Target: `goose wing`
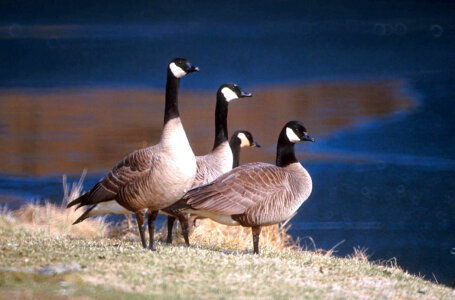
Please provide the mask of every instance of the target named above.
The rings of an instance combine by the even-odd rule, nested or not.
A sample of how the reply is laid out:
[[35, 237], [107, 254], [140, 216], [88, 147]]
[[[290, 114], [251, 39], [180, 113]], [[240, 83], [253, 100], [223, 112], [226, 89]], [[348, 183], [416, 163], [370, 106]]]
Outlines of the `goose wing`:
[[206, 156], [196, 156], [197, 171], [196, 174], [195, 178], [193, 182], [192, 187], [197, 187], [201, 185], [205, 184], [213, 180], [211, 180], [207, 182], [206, 178], [210, 176], [211, 171], [207, 164]]
[[144, 148], [133, 152], [128, 155], [121, 161], [99, 182], [89, 191], [77, 199], [68, 204], [69, 207], [75, 204], [79, 204], [79, 206], [89, 205], [111, 200], [116, 198], [121, 189], [128, 183], [142, 177], [149, 172], [153, 165], [156, 149], [154, 145], [153, 147]]
[[217, 165], [214, 166], [209, 159], [209, 155], [205, 155], [203, 156], [196, 156], [197, 170], [195, 178], [192, 185], [192, 188], [200, 186], [207, 183], [211, 182], [223, 174], [223, 173]]
[[197, 210], [206, 210], [218, 214], [227, 215], [242, 214], [249, 208], [277, 195], [284, 193], [288, 190], [288, 173], [281, 168], [270, 164], [262, 163], [252, 163], [243, 165], [228, 172], [219, 177], [214, 181], [206, 185], [201, 186], [189, 191], [184, 197], [186, 204]]

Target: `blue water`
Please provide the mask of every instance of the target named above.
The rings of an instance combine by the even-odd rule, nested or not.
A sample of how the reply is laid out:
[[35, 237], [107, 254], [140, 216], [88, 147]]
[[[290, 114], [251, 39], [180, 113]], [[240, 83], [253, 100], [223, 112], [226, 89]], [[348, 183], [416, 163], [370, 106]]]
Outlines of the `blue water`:
[[[301, 161], [313, 176], [314, 191], [292, 222], [292, 234], [296, 237], [312, 236], [318, 248], [329, 249], [344, 240], [336, 249], [339, 255], [351, 254], [353, 247], [367, 248], [372, 259], [383, 260], [396, 257], [399, 265], [409, 271], [451, 285], [455, 276], [455, 215], [454, 183], [455, 175], [455, 123], [453, 119], [455, 115], [455, 4], [449, 1], [427, 2], [402, 1], [388, 4], [374, 1], [362, 1], [346, 3], [329, 1], [281, 2], [261, 1], [213, 4], [173, 3], [156, 5], [145, 1], [134, 6], [118, 3], [69, 1], [64, 5], [44, 5], [40, 0], [26, 4], [13, 2], [0, 3], [0, 87], [148, 86], [161, 88], [165, 82], [162, 75], [163, 63], [176, 56], [185, 56], [201, 67], [201, 75], [182, 81], [182, 88], [215, 89], [221, 82], [234, 81], [244, 86], [254, 86], [305, 81], [356, 79], [397, 79], [405, 82], [418, 107], [410, 114], [399, 114], [385, 122], [370, 122], [320, 138], [314, 148], [303, 146], [308, 151], [329, 153], [332, 158], [328, 162]], [[0, 177], [0, 191], [15, 201], [17, 197], [28, 201], [47, 198], [58, 201], [62, 195], [60, 174], [45, 177], [19, 176], [3, 173]], [[84, 188], [89, 188], [103, 174], [90, 174]]]

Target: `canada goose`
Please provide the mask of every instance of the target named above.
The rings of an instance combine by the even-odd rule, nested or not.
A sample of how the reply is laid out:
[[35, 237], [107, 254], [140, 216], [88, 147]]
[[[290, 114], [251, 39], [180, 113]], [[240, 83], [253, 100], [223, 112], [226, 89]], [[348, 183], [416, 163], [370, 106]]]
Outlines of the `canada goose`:
[[197, 67], [191, 65], [186, 59], [176, 58], [169, 63], [167, 70], [166, 95], [164, 119], [164, 124], [160, 142], [155, 145], [132, 152], [121, 161], [99, 182], [89, 191], [77, 199], [69, 203], [67, 207], [78, 204], [78, 208], [82, 206], [90, 206], [73, 224], [77, 224], [89, 217], [101, 214], [110, 213], [122, 214], [127, 213], [135, 213], [143, 247], [147, 248], [144, 225], [146, 212], [148, 211], [148, 222], [150, 237], [150, 249], [155, 251], [154, 236], [154, 222], [159, 210], [168, 206], [180, 199], [192, 185], [196, 172], [196, 160], [180, 120], [178, 108], [178, 89], [181, 78], [189, 73], [199, 71]]
[[[261, 147], [253, 137], [249, 131], [243, 130], [236, 130], [231, 137], [229, 144], [233, 154], [233, 164], [232, 168], [235, 168], [239, 166], [240, 149], [244, 147]], [[176, 218], [178, 218], [180, 223], [183, 224], [182, 229], [185, 240], [189, 246], [189, 241], [188, 237], [189, 231], [189, 223], [187, 226], [189, 214], [184, 213], [174, 212], [164, 209], [166, 210], [160, 210], [160, 213], [168, 215], [168, 233], [166, 243], [172, 243], [172, 232], [173, 228]], [[196, 220], [203, 219], [205, 217], [195, 216], [192, 220], [193, 227], [196, 223]], [[130, 214], [127, 214], [128, 228], [132, 228]]]
[[242, 165], [219, 177], [213, 182], [190, 190], [182, 199], [173, 205], [174, 209], [185, 207], [185, 212], [210, 218], [217, 222], [227, 225], [240, 225], [246, 227], [252, 227], [254, 254], [259, 253], [258, 246], [261, 227], [278, 223], [290, 218], [310, 195], [312, 190], [312, 181], [309, 174], [296, 158], [294, 150], [294, 144], [303, 141], [315, 141], [308, 133], [306, 129], [299, 121], [290, 121], [283, 128], [279, 136], [277, 146], [276, 165], [258, 162]]
[[[217, 92], [215, 114], [215, 133], [214, 144], [211, 152], [206, 155], [196, 157], [197, 167], [196, 177], [192, 185], [193, 188], [212, 181], [221, 175], [232, 169], [233, 163], [233, 154], [228, 141], [228, 130], [227, 126], [228, 108], [229, 102], [235, 99], [247, 97], [251, 97], [253, 94], [244, 92], [237, 84], [227, 83], [220, 86]], [[188, 231], [189, 227], [189, 215], [185, 213], [174, 212], [172, 209], [164, 209], [159, 212], [168, 215], [168, 232], [167, 243], [172, 243], [172, 233], [174, 222], [178, 218], [182, 228], [182, 232], [186, 244], [189, 245]]]
[[229, 144], [233, 154], [233, 164], [232, 168], [235, 168], [239, 166], [240, 150], [240, 148], [247, 147], [261, 147], [253, 138], [252, 134], [248, 131], [244, 130], [238, 130], [236, 131], [235, 131], [230, 140]]
[[[256, 147], [260, 148], [261, 146], [254, 140], [252, 135], [249, 131], [243, 130], [237, 130], [231, 137], [230, 142], [230, 146], [233, 153], [233, 164], [232, 168], [235, 168], [239, 166], [240, 149], [244, 147]], [[196, 221], [201, 219], [205, 219], [205, 217], [194, 215], [190, 217], [190, 223], [194, 226], [196, 225]], [[170, 234], [168, 230], [168, 237], [167, 242], [170, 243], [172, 242], [172, 231]]]

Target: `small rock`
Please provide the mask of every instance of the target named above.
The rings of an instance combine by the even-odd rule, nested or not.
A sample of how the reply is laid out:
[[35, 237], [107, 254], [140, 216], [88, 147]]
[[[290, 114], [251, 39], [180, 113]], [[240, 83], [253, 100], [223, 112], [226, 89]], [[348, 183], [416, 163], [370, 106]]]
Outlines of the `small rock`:
[[20, 270], [16, 267], [10, 266], [6, 266], [4, 267], [0, 267], [0, 270], [3, 271], [15, 272], [19, 272]]
[[0, 267], [0, 271], [16, 272], [20, 272], [24, 273], [31, 274], [35, 273], [35, 269], [31, 267], [18, 268], [16, 267], [11, 266], [7, 266], [5, 267]]
[[71, 272], [77, 272], [81, 270], [82, 269], [80, 265], [76, 263], [72, 262], [74, 263], [66, 264], [61, 263], [49, 266], [44, 267], [39, 269], [38, 272], [39, 274], [48, 275], [52, 275], [63, 274]]
[[65, 287], [71, 286], [70, 285], [70, 283], [66, 281], [61, 281], [59, 282], [60, 286]]

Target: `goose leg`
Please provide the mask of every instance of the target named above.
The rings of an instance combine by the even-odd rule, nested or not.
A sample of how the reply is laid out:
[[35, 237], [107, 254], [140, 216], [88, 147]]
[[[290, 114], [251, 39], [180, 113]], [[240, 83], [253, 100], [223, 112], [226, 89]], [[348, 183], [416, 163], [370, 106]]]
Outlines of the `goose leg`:
[[173, 216], [167, 216], [167, 236], [166, 243], [171, 244], [172, 244], [172, 230], [174, 227], [175, 217]]
[[158, 213], [158, 210], [154, 210], [156, 211], [149, 211], [148, 216], [148, 225], [150, 242], [149, 246], [151, 251], [156, 251], [154, 236], [154, 222], [157, 217]]
[[171, 244], [172, 242], [172, 234], [174, 223], [176, 219], [174, 216], [168, 216], [168, 224], [167, 222], [168, 233], [166, 243]]
[[142, 245], [145, 248], [147, 248], [147, 246], [145, 238], [145, 230], [144, 226], [145, 220], [145, 213], [142, 211], [136, 213], [136, 217], [139, 231], [141, 239]]
[[179, 214], [178, 216], [182, 229], [182, 233], [184, 237], [185, 243], [188, 247], [190, 245], [189, 240], [189, 214]]
[[253, 242], [254, 250], [254, 254], [259, 254], [259, 236], [261, 232], [261, 226], [253, 226], [252, 228]]

